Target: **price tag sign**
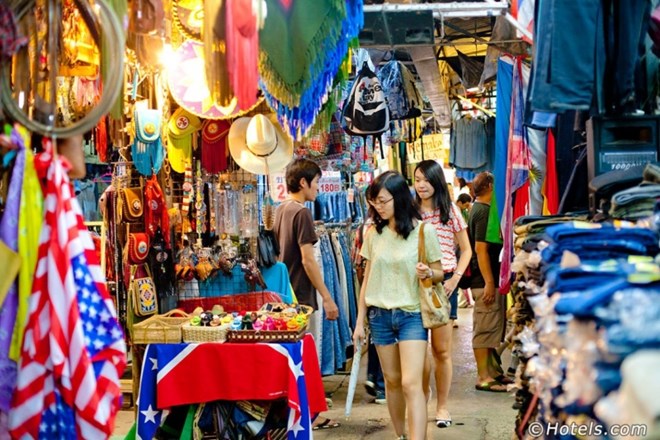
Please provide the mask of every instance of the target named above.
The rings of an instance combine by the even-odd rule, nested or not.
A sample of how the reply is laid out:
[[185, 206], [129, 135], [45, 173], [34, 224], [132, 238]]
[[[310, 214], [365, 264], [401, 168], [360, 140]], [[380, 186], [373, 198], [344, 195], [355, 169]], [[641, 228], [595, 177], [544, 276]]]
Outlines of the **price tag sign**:
[[341, 178], [341, 173], [338, 171], [323, 171], [322, 176], [319, 180], [319, 191], [324, 193], [331, 192], [337, 192], [341, 191], [342, 187]]
[[271, 173], [270, 178], [270, 187], [271, 197], [273, 201], [278, 203], [282, 202], [286, 199], [288, 195], [285, 177], [285, 173]]

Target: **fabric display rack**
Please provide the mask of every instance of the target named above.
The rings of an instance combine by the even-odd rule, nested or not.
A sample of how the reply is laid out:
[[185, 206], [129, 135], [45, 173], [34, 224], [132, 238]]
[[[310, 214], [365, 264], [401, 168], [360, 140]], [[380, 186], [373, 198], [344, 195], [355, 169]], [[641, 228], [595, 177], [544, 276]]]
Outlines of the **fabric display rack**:
[[571, 427], [582, 426], [592, 435], [601, 436], [608, 431], [614, 436], [653, 437], [658, 435], [657, 406], [649, 400], [649, 390], [657, 388], [659, 383], [646, 369], [659, 359], [657, 329], [660, 324], [658, 301], [660, 293], [659, 244], [660, 218], [655, 200], [659, 186], [657, 176], [639, 186], [619, 192], [612, 197], [611, 219], [602, 223], [586, 222], [586, 215], [530, 216], [519, 218], [514, 225], [516, 253], [512, 268], [516, 275], [513, 285], [515, 337], [513, 353], [521, 359], [516, 376], [516, 398], [520, 408], [516, 421], [517, 438], [531, 438], [533, 424], [540, 424], [547, 438], [574, 438], [585, 433], [572, 432]]

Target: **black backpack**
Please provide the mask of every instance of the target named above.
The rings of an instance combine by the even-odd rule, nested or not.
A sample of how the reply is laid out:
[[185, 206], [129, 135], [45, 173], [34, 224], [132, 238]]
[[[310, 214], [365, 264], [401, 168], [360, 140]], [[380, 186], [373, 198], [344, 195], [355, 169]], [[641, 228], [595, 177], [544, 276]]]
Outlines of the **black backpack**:
[[372, 136], [374, 140], [374, 148], [376, 139], [380, 143], [381, 154], [384, 158], [381, 135], [389, 129], [390, 121], [390, 113], [380, 81], [365, 61], [354, 81], [342, 111], [342, 121], [344, 130], [350, 135], [363, 137], [365, 145], [368, 136]]

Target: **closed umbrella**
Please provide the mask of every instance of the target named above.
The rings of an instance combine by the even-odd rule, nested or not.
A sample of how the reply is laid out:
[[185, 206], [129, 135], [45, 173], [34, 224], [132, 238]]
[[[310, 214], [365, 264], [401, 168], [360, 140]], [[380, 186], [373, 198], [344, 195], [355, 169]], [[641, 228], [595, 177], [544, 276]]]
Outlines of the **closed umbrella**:
[[349, 382], [345, 408], [345, 415], [347, 418], [350, 417], [354, 396], [357, 384], [358, 377], [362, 352], [362, 343], [360, 343], [355, 352], [354, 355], [351, 371]]

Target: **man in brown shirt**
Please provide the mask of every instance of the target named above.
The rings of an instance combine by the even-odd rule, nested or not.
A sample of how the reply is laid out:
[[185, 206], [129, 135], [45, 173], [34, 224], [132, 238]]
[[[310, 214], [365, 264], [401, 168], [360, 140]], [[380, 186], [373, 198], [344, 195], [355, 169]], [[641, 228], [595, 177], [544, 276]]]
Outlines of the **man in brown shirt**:
[[[314, 255], [314, 245], [318, 240], [314, 227], [314, 223], [311, 213], [303, 204], [307, 201], [315, 201], [318, 191], [318, 181], [321, 176], [321, 170], [317, 164], [307, 159], [296, 159], [287, 166], [285, 179], [289, 196], [276, 210], [273, 230], [278, 241], [280, 250], [279, 260], [287, 266], [292, 286], [299, 303], [311, 306], [315, 310], [314, 315], [318, 314], [319, 307], [316, 295], [317, 289], [321, 296], [326, 319], [335, 321], [338, 317], [338, 308], [324, 282], [321, 272]], [[340, 427], [339, 422], [320, 416], [313, 422], [313, 429]], [[315, 333], [311, 327], [318, 324], [319, 320], [312, 318], [310, 322], [310, 332]]]
[[315, 232], [313, 219], [310, 212], [303, 204], [307, 201], [315, 201], [318, 190], [318, 181], [321, 175], [321, 171], [317, 164], [307, 159], [297, 159], [289, 164], [286, 171], [286, 180], [289, 197], [276, 210], [275, 217], [274, 232], [280, 247], [280, 261], [284, 262], [288, 268], [290, 279], [295, 295], [300, 303], [319, 309], [316, 297], [316, 289], [323, 299], [323, 308], [327, 319], [334, 320], [338, 318], [338, 309], [325, 284], [319, 267], [314, 256], [314, 245], [318, 239]]

